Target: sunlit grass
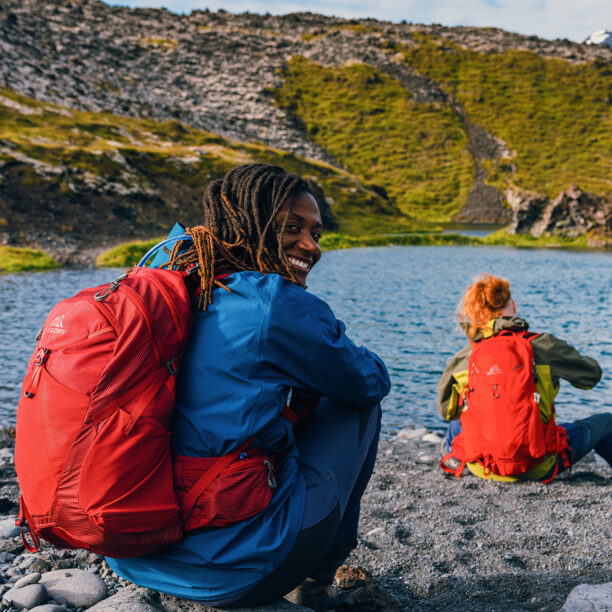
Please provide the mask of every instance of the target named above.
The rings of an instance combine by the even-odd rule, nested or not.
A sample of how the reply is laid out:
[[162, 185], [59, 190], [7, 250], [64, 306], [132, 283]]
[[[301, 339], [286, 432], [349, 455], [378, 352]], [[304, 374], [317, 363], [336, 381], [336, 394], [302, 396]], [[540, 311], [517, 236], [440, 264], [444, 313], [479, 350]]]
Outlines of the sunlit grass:
[[0, 246], [0, 272], [42, 271], [59, 267], [59, 264], [49, 255], [39, 250], [20, 248], [5, 246]]
[[502, 53], [482, 53], [465, 48], [451, 42], [415, 32], [413, 36], [417, 44], [402, 48], [401, 53], [406, 64], [439, 84], [461, 104], [468, 118], [504, 141], [512, 153], [512, 157], [490, 167], [490, 182], [504, 189], [510, 180], [516, 186], [553, 198], [573, 184], [598, 195], [612, 194], [612, 65], [605, 62], [573, 63], [565, 60], [546, 58], [527, 50], [508, 50]]
[[[325, 163], [300, 157], [291, 153], [254, 143], [242, 143], [205, 132], [176, 121], [159, 122], [154, 120], [122, 117], [106, 112], [91, 112], [79, 111], [37, 101], [0, 87], [0, 140], [10, 144], [11, 153], [2, 153], [2, 160], [9, 161], [17, 157], [26, 162], [22, 175], [32, 188], [55, 182], [58, 193], [69, 196], [74, 192], [74, 183], [83, 180], [111, 183], [126, 191], [136, 188], [160, 197], [173, 215], [179, 215], [186, 203], [195, 210], [205, 188], [210, 181], [221, 177], [237, 165], [260, 162], [279, 165], [310, 180], [330, 204], [333, 219], [329, 218], [330, 227], [351, 233], [359, 233], [372, 230], [415, 229], [415, 221], [401, 215], [394, 202], [383, 195], [375, 184]], [[44, 174], [34, 170], [35, 166], [46, 168]], [[63, 172], [65, 166], [78, 172]]]
[[145, 254], [154, 246], [164, 238], [162, 236], [144, 241], [137, 241], [121, 244], [110, 249], [100, 254], [96, 260], [97, 267], [128, 267], [136, 265]]
[[307, 134], [329, 151], [354, 174], [383, 187], [401, 210], [417, 220], [436, 221], [447, 220], [462, 207], [473, 182], [473, 162], [467, 149], [468, 141], [460, 120], [449, 105], [440, 103], [416, 103], [398, 81], [371, 67], [359, 64], [336, 68], [323, 67], [302, 57], [293, 57], [285, 71], [283, 86], [273, 92], [278, 103], [301, 121]]

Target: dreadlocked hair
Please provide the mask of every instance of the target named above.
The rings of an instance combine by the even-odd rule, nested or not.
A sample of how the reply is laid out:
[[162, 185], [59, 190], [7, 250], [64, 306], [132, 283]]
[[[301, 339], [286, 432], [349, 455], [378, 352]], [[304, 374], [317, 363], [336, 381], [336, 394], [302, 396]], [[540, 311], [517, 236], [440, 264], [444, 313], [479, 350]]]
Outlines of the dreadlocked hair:
[[201, 289], [199, 307], [205, 310], [212, 301], [212, 292], [215, 287], [228, 288], [219, 280], [215, 279], [215, 273], [221, 270], [234, 271], [254, 270], [264, 273], [276, 273], [293, 282], [298, 283], [291, 263], [283, 251], [282, 240], [286, 219], [281, 228], [277, 226], [276, 217], [288, 199], [290, 208], [301, 193], [309, 191], [308, 183], [298, 175], [289, 173], [278, 166], [262, 164], [250, 164], [237, 167], [227, 173], [223, 179], [212, 181], [206, 189], [203, 200], [203, 225], [188, 228], [185, 232], [193, 238], [193, 244], [188, 250], [181, 252], [182, 241], [173, 246], [167, 266], [171, 269], [188, 270], [197, 265]]

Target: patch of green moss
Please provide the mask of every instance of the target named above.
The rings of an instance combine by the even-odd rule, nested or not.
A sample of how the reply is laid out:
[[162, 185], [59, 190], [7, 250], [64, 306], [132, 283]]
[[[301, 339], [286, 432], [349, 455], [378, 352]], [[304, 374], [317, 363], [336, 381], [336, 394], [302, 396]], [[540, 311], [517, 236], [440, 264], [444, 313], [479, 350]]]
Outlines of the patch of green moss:
[[128, 267], [136, 265], [145, 254], [163, 238], [159, 237], [145, 241], [138, 241], [121, 244], [102, 253], [96, 258], [96, 265], [99, 267]]
[[384, 33], [382, 27], [374, 24], [348, 23], [350, 24], [341, 25], [327, 29], [319, 28], [309, 32], [300, 35], [300, 40], [307, 42], [334, 34], [344, 30], [366, 35], [369, 34], [380, 34]]
[[284, 74], [284, 84], [273, 93], [277, 103], [301, 121], [307, 134], [324, 147], [349, 170], [365, 180], [382, 186], [403, 212], [419, 220], [445, 221], [462, 207], [473, 182], [473, 161], [467, 149], [468, 141], [460, 119], [448, 104], [436, 103], [416, 103], [398, 81], [368, 66], [354, 65], [337, 68], [322, 67], [302, 57], [295, 57], [289, 62]]
[[321, 245], [324, 250], [333, 250], [371, 246], [418, 246], [463, 245], [476, 245], [481, 243], [480, 239], [456, 234], [445, 234], [438, 232], [429, 232], [425, 231], [412, 233], [368, 235], [353, 236], [335, 233], [324, 234], [321, 240]]
[[576, 63], [558, 59], [545, 58], [531, 51], [509, 50], [502, 53], [483, 53], [461, 47], [446, 40], [442, 41], [419, 32], [412, 34], [418, 44], [403, 49], [404, 62], [439, 84], [461, 104], [469, 119], [503, 140], [514, 155], [511, 160], [502, 160], [488, 180], [504, 189], [509, 179], [518, 187], [537, 192], [552, 198], [573, 183], [588, 191], [602, 195], [612, 193], [612, 115], [610, 103], [612, 96], [612, 65], [604, 62]]
[[13, 272], [47, 270], [59, 267], [59, 264], [50, 256], [42, 251], [29, 249], [4, 246], [0, 246], [0, 272]]

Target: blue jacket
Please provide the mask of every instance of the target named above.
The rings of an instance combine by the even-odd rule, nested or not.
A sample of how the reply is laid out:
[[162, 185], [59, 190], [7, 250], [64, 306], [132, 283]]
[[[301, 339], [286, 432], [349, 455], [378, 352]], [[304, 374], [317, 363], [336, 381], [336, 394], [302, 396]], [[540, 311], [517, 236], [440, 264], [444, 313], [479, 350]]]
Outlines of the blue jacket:
[[327, 396], [355, 406], [373, 406], [389, 392], [390, 382], [386, 367], [380, 358], [363, 347], [357, 347], [345, 334], [345, 324], [337, 320], [327, 304], [298, 286], [274, 274], [265, 275], [257, 272], [233, 273], [224, 281], [232, 291], [215, 290], [213, 302], [207, 310], [196, 312], [193, 330], [178, 380], [177, 399], [172, 428], [174, 450], [179, 455], [202, 457], [224, 455], [255, 434], [255, 445], [271, 454], [283, 452], [283, 459], [277, 467], [278, 486], [268, 507], [255, 516], [228, 527], [204, 530], [188, 536], [181, 542], [143, 557], [108, 561], [114, 571], [137, 584], [181, 597], [209, 602], [242, 594], [273, 571], [289, 552], [301, 527], [305, 497], [304, 479], [301, 474], [292, 426], [280, 415], [291, 387], [321, 396]]

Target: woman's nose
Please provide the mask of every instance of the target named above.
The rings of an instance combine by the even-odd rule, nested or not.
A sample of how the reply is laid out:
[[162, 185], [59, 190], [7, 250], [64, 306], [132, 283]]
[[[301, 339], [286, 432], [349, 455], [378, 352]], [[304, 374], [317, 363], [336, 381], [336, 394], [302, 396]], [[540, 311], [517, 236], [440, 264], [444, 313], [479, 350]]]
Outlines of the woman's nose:
[[300, 239], [298, 243], [299, 248], [300, 248], [306, 252], [314, 254], [319, 253], [321, 249], [318, 243], [314, 239], [310, 233], [306, 233], [299, 237]]

